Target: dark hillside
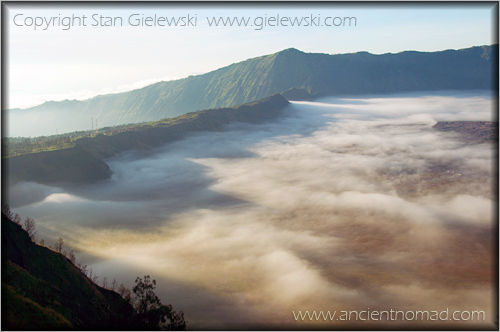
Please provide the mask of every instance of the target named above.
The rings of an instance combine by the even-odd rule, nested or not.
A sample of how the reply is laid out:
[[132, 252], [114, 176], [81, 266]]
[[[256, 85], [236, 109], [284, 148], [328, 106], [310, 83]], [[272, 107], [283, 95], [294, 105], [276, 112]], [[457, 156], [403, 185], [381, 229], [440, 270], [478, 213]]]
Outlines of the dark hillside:
[[67, 258], [61, 254], [33, 243], [27, 233], [19, 226], [2, 214], [2, 330], [65, 330], [69, 329], [84, 330], [123, 330], [129, 328], [133, 310], [132, 306], [120, 297], [118, 293], [99, 287], [90, 280]]
[[5, 172], [13, 182], [22, 181], [31, 181], [47, 183], [61, 182], [84, 183], [107, 179], [111, 175], [111, 171], [106, 163], [80, 147], [76, 147], [58, 150], [27, 154], [9, 158], [3, 165]]

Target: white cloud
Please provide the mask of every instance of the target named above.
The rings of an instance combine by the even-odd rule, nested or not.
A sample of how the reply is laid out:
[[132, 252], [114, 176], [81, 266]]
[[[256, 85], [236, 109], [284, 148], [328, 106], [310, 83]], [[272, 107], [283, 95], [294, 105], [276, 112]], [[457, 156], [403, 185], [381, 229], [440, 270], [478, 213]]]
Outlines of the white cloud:
[[[137, 275], [152, 274], [158, 281], [159, 294], [176, 308], [182, 309], [196, 328], [241, 328], [250, 323], [294, 325], [291, 310], [372, 310], [398, 309], [443, 310], [447, 308], [487, 310], [488, 322], [493, 319], [489, 298], [493, 279], [491, 235], [493, 216], [491, 191], [493, 147], [487, 144], [469, 146], [431, 128], [437, 117], [441, 119], [489, 119], [493, 101], [488, 97], [420, 96], [343, 100], [337, 107], [312, 103], [295, 103], [286, 110], [289, 116], [263, 125], [232, 124], [226, 132], [196, 134], [166, 146], [147, 156], [131, 153], [107, 160], [115, 175], [108, 183], [68, 189], [40, 203], [17, 208], [23, 215], [30, 215], [56, 236], [63, 235], [99, 273], [110, 278], [126, 278], [130, 284]], [[80, 201], [59, 203], [59, 198], [82, 197]], [[17, 191], [30, 190], [26, 184]]]

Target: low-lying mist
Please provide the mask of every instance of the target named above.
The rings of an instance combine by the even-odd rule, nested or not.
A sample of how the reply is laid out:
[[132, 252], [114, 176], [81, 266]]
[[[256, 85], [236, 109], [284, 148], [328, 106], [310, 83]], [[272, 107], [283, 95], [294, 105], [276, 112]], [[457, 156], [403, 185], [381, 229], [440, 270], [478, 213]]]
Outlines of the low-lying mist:
[[[96, 125], [92, 123], [97, 117], [93, 114], [84, 115], [80, 114], [73, 114], [69, 117], [67, 110], [61, 109], [54, 109], [49, 107], [45, 107], [44, 111], [27, 109], [15, 109], [3, 111], [3, 120], [6, 124], [2, 130], [2, 137], [31, 137], [48, 136], [78, 131], [89, 130]], [[65, 101], [69, 103], [75, 102], [78, 103], [78, 101]], [[106, 126], [106, 123], [101, 123], [100, 126]]]
[[[167, 145], [151, 154], [130, 152], [106, 161], [114, 173], [110, 181], [76, 188], [57, 188], [28, 183], [19, 184], [9, 192], [13, 211], [36, 219], [39, 239], [51, 244], [60, 236], [76, 251], [78, 259], [89, 265], [99, 276], [131, 286], [136, 276], [150, 275], [158, 281], [158, 293], [163, 301], [185, 312], [189, 329], [232, 329], [254, 327], [300, 327], [291, 312], [301, 310], [447, 310], [485, 310], [487, 326], [491, 326], [496, 314], [494, 305], [493, 230], [497, 198], [493, 191], [495, 146], [488, 144], [466, 145], [457, 134], [431, 129], [437, 121], [475, 120], [492, 121], [495, 100], [485, 94], [407, 95], [366, 98], [327, 98], [314, 102], [295, 102], [285, 110], [284, 118], [261, 125], [233, 124], [224, 132], [200, 133]], [[467, 324], [463, 321], [433, 321], [430, 326]], [[382, 322], [347, 322], [377, 328]], [[323, 322], [308, 322], [307, 329], [319, 328]]]

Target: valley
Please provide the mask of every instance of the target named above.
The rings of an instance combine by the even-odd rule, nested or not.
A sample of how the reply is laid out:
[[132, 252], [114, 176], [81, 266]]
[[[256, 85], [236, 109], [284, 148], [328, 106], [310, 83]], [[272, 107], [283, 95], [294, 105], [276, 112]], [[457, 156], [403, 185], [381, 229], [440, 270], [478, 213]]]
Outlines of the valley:
[[[189, 128], [204, 128], [154, 146], [138, 135], [145, 148], [121, 150], [113, 135], [85, 139], [80, 147], [87, 149], [104, 161], [111, 172], [107, 180], [70, 184], [18, 182], [9, 187], [9, 201], [14, 211], [36, 219], [39, 235], [50, 243], [61, 236], [96, 273], [103, 277], [131, 280], [140, 271], [159, 279], [158, 296], [184, 311], [191, 329], [277, 329], [396, 328], [416, 329], [435, 326], [436, 322], [353, 322], [295, 321], [291, 312], [310, 310], [451, 310], [483, 310], [486, 321], [439, 321], [440, 328], [488, 328], [494, 324], [495, 311], [492, 305], [494, 274], [494, 171], [492, 162], [497, 144], [491, 110], [496, 99], [488, 93], [449, 93], [386, 95], [344, 98], [330, 97], [308, 101], [276, 102], [284, 108], [264, 122], [248, 116], [260, 114], [251, 112], [238, 116], [232, 110], [208, 111], [179, 124], [190, 123]], [[463, 140], [462, 127], [474, 135], [474, 139]], [[249, 121], [226, 121], [235, 118]]]

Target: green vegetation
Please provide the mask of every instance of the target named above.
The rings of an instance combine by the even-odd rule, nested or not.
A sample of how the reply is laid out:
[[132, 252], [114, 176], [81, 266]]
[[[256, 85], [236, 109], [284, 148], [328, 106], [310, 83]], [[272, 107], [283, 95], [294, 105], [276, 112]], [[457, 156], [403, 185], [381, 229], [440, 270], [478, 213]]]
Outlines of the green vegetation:
[[80, 147], [76, 145], [75, 147], [51, 151], [47, 151], [22, 155], [3, 159], [3, 165], [2, 169], [4, 176], [14, 183], [20, 181], [33, 181], [43, 183], [53, 183], [61, 181], [76, 183], [85, 183], [107, 179], [111, 176], [111, 171], [106, 163]]
[[278, 117], [289, 102], [280, 95], [277, 94], [265, 99], [235, 107], [201, 111], [185, 114], [175, 118], [169, 118], [157, 121], [125, 126], [121, 126], [116, 130], [110, 130], [91, 137], [80, 137], [74, 140], [74, 147], [64, 149], [20, 155], [4, 159], [3, 171], [11, 182], [26, 181], [33, 181], [41, 183], [67, 182], [72, 183], [88, 183], [108, 179], [111, 175], [111, 171], [103, 159], [111, 157], [121, 152], [132, 150], [150, 150], [183, 137], [187, 134], [197, 131], [221, 131], [226, 124], [237, 121], [251, 123], [259, 123]]
[[[16, 292], [13, 287], [2, 284], [2, 305], [6, 309], [2, 313], [2, 322], [6, 322], [2, 325], [2, 329], [7, 330], [66, 330], [73, 329], [72, 324], [63, 316], [50, 308], [45, 308]], [[32, 323], [37, 321], [36, 325]]]
[[[139, 89], [127, 92], [99, 96], [83, 101], [72, 101], [50, 102], [25, 110], [12, 110], [11, 113], [18, 112], [35, 116], [41, 112], [47, 112], [86, 121], [91, 117], [98, 118], [100, 123], [115, 124], [150, 121], [179, 115], [196, 110], [232, 106], [246, 103], [294, 88], [301, 89], [313, 96], [387, 93], [413, 91], [437, 90], [498, 89], [494, 81], [495, 61], [498, 57], [498, 45], [428, 53], [411, 51], [394, 54], [375, 55], [365, 52], [336, 55], [305, 53], [292, 48], [273, 54], [247, 60], [204, 74], [174, 81], [161, 82]], [[40, 118], [40, 125], [53, 124], [56, 118]]]
[[85, 137], [94, 137], [99, 134], [110, 135], [133, 129], [137, 126], [143, 125], [141, 123], [137, 124], [129, 124], [105, 127], [98, 130], [80, 131], [56, 135], [33, 137], [2, 137], [2, 158], [6, 158], [16, 156], [27, 154], [47, 151], [51, 151], [69, 148], [76, 146], [76, 140]]
[[72, 147], [74, 146], [74, 144], [69, 136], [63, 136], [54, 138], [50, 137], [39, 137], [34, 139], [28, 138], [2, 138], [2, 158], [25, 154], [62, 149]]
[[[34, 138], [28, 137], [2, 137], [2, 158], [8, 158], [27, 154], [65, 149], [77, 146], [77, 140], [84, 138], [93, 138], [100, 135], [111, 136], [130, 131], [142, 131], [158, 127], [166, 127], [182, 123], [191, 120], [197, 119], [202, 113], [198, 112], [192, 112], [173, 118], [166, 118], [155, 121], [144, 122], [138, 123], [107, 127], [102, 128], [97, 131], [78, 131], [70, 133], [56, 135], [35, 137]], [[239, 106], [231, 108], [237, 110]]]
[[[70, 329], [83, 330], [156, 330], [160, 328], [174, 330], [185, 329], [186, 323], [182, 312], [176, 313], [170, 305], [163, 305], [154, 293], [155, 280], [151, 282], [149, 276], [137, 279], [133, 298], [123, 284], [117, 289], [119, 293], [115, 292], [116, 280], [112, 282], [112, 290], [96, 285], [97, 278], [86, 265], [75, 265], [76, 259], [72, 253], [61, 253], [34, 243], [26, 231], [18, 224], [10, 219], [12, 214], [6, 205], [2, 213], [2, 330], [66, 330]], [[59, 239], [55, 244], [59, 244], [58, 250], [62, 250], [63, 240]]]
[[186, 327], [183, 312], [176, 313], [173, 309], [171, 305], [163, 305], [154, 292], [156, 285], [156, 281], [151, 279], [149, 275], [148, 275], [143, 278], [138, 277], [135, 282], [137, 284], [132, 288], [136, 299], [136, 303], [135, 307], [137, 312], [136, 319], [138, 321], [138, 325], [146, 327], [149, 330], [153, 330], [159, 326], [169, 330], [184, 330]]

